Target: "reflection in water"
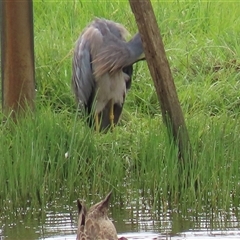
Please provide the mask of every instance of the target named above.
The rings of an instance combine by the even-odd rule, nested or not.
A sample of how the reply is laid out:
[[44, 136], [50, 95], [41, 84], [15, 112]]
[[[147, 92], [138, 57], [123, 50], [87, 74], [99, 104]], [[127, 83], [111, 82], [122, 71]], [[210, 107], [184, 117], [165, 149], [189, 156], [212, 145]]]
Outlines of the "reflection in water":
[[[234, 209], [230, 209], [228, 213], [220, 210], [216, 212], [212, 212], [208, 209], [203, 209], [203, 213], [197, 213], [189, 209], [185, 214], [180, 211], [168, 209], [168, 206], [159, 206], [156, 211], [152, 210], [151, 204], [148, 199], [142, 197], [135, 201], [131, 201], [127, 199], [117, 202], [111, 206], [109, 214], [112, 219], [114, 219], [114, 223], [120, 236], [124, 236], [130, 239], [171, 239], [175, 240], [186, 239], [188, 240], [193, 239], [195, 240], [200, 239], [204, 240], [211, 239], [240, 239], [240, 225], [238, 219], [238, 215]], [[36, 210], [33, 212], [24, 212], [18, 211], [13, 214], [5, 216], [1, 216], [0, 221], [0, 239], [18, 239], [22, 240], [35, 239], [53, 240], [76, 239], [77, 211], [75, 201], [71, 206], [64, 204], [59, 204], [60, 200], [48, 205], [44, 211]]]
[[55, 213], [51, 212], [46, 215], [46, 221], [42, 227], [42, 235], [48, 236], [51, 235], [55, 235], [64, 234], [62, 235], [69, 234], [75, 234], [76, 230], [75, 227], [75, 223], [72, 222], [71, 215], [68, 213]]

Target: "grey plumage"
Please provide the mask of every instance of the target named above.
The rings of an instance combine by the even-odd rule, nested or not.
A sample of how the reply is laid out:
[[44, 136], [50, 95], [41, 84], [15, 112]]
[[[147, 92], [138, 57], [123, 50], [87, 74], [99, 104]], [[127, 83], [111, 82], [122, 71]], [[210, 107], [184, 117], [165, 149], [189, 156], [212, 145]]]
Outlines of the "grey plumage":
[[[95, 20], [86, 27], [78, 39], [75, 47], [73, 61], [73, 68], [72, 83], [75, 95], [79, 106], [86, 111], [89, 116], [89, 124], [92, 125], [94, 117], [96, 117], [95, 122], [97, 128], [98, 124], [96, 119], [101, 119], [98, 131], [102, 130], [118, 122], [120, 117], [125, 99], [126, 91], [131, 87], [132, 65], [140, 59], [143, 52], [142, 42], [139, 34], [135, 35], [132, 40], [126, 43], [127, 30], [120, 24], [109, 20], [96, 18]], [[111, 111], [113, 111], [113, 115], [111, 118]]]

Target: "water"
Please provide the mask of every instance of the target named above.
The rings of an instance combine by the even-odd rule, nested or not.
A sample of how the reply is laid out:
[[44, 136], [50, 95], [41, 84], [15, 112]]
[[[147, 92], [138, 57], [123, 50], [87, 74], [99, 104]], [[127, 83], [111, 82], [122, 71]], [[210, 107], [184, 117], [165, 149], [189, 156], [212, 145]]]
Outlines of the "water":
[[[149, 201], [141, 197], [138, 201], [121, 203], [116, 203], [110, 207], [109, 216], [112, 218], [120, 236], [126, 237], [129, 239], [149, 239], [153, 240], [162, 239], [182, 240], [184, 239], [188, 240], [235, 239], [240, 239], [240, 227], [237, 209], [229, 209], [228, 213], [220, 210], [214, 213], [204, 208], [202, 213], [197, 213], [189, 209], [185, 214], [176, 210], [164, 209], [160, 207], [156, 211], [152, 211]], [[23, 211], [19, 209], [14, 213], [2, 215], [0, 219], [0, 239], [8, 239], [31, 240], [35, 239], [48, 240], [71, 240], [76, 239], [77, 217], [77, 210], [74, 202], [71, 206], [64, 204], [59, 204], [60, 200], [48, 204], [44, 210], [39, 209]]]

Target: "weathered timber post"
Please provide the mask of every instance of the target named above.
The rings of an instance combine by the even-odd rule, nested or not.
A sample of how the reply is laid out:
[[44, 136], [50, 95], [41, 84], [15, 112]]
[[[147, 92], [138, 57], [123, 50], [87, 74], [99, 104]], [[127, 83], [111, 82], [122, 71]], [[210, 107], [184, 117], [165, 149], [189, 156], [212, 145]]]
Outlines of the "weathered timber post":
[[170, 123], [171, 131], [175, 140], [176, 140], [179, 148], [179, 152], [180, 156], [184, 159], [185, 154], [190, 153], [190, 143], [188, 133], [178, 98], [175, 86], [169, 65], [160, 33], [154, 13], [151, 3], [149, 0], [140, 1], [136, 0], [129, 0], [130, 5], [134, 14], [143, 43], [145, 55], [151, 75], [152, 76], [160, 104], [163, 118], [165, 123]]
[[1, 23], [1, 33], [2, 37], [1, 42], [1, 57], [3, 101], [2, 104], [4, 114], [9, 115], [10, 113], [13, 118], [15, 118], [17, 114], [23, 112], [28, 108], [34, 109], [35, 86], [34, 77], [34, 51], [33, 28], [33, 7], [32, 0], [2, 0], [1, 5], [2, 16]]

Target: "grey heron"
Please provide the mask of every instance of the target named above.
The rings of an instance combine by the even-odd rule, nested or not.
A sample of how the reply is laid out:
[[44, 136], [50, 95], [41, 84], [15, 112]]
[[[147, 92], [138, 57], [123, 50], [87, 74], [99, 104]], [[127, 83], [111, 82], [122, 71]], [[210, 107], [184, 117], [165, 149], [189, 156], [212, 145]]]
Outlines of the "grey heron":
[[98, 131], [106, 129], [118, 123], [121, 114], [127, 91], [131, 86], [131, 79], [133, 71], [133, 64], [138, 61], [144, 59], [143, 48], [141, 38], [138, 32], [130, 41], [126, 42], [126, 37], [128, 33], [124, 26], [118, 23], [105, 19], [96, 18], [83, 30], [76, 43], [72, 65], [72, 84], [75, 96], [79, 106], [84, 109], [89, 116], [89, 125], [91, 126], [95, 123], [95, 129]]

